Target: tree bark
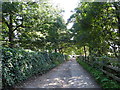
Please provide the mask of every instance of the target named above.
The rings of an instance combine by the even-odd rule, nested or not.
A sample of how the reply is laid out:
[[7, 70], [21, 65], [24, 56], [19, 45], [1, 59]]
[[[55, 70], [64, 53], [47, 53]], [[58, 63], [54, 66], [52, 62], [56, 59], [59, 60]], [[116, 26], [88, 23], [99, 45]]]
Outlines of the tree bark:
[[55, 49], [55, 53], [57, 53], [57, 49]]
[[9, 47], [12, 48], [13, 48], [13, 41], [14, 35], [13, 28], [13, 24], [12, 20], [13, 16], [10, 12], [10, 18], [9, 31]]
[[86, 59], [86, 49], [84, 45], [84, 49], [85, 61]]

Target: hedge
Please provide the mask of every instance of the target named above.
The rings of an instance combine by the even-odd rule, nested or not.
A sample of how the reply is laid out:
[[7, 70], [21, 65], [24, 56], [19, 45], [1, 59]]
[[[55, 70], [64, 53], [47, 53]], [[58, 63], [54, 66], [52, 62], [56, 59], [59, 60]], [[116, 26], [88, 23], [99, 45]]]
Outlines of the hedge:
[[2, 81], [3, 87], [10, 87], [17, 83], [18, 83], [24, 80], [33, 75], [38, 73], [42, 74], [47, 71], [51, 69], [59, 64], [63, 62], [67, 59], [67, 56], [63, 55], [59, 53], [54, 53], [38, 52], [30, 52], [23, 50], [19, 49], [5, 48], [1, 47], [3, 48], [0, 48], [2, 51]]

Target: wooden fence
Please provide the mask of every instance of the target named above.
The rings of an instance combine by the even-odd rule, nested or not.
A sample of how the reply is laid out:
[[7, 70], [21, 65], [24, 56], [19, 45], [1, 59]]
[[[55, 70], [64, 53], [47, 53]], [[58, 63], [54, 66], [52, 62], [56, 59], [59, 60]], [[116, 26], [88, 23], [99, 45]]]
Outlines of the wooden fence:
[[85, 62], [93, 67], [94, 67], [101, 70], [103, 73], [117, 81], [120, 82], [120, 60], [112, 58], [107, 58], [109, 57], [105, 58], [97, 57], [92, 58], [88, 57], [86, 59], [82, 56], [80, 56], [78, 57], [82, 59], [81, 60]]

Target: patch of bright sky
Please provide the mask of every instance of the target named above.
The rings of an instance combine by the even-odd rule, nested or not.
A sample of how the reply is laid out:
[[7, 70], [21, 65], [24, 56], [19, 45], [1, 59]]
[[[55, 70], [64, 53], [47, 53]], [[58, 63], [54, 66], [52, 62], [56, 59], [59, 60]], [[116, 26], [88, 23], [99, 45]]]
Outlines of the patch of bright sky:
[[[57, 6], [66, 11], [63, 13], [63, 17], [65, 21], [66, 23], [67, 21], [73, 13], [74, 12], [70, 12], [72, 11], [77, 7], [79, 0], [50, 0], [54, 6]], [[72, 24], [73, 23], [69, 24], [67, 28], [69, 28], [67, 29], [71, 28]]]

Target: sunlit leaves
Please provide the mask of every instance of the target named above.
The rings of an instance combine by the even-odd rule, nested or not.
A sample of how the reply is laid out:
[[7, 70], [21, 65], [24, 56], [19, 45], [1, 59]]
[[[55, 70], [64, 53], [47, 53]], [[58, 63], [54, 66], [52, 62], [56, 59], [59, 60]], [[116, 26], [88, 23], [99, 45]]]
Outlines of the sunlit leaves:
[[[58, 48], [58, 41], [59, 43], [61, 38], [60, 36], [61, 32], [65, 31], [66, 33], [66, 26], [61, 14], [62, 12], [63, 11], [53, 7], [47, 2], [4, 2], [3, 5], [3, 17], [6, 21], [4, 21], [3, 25], [4, 31], [2, 32], [6, 32], [8, 33], [3, 33], [3, 37], [4, 37], [8, 38], [7, 40], [6, 38], [6, 42], [9, 42], [9, 32], [10, 33], [8, 29], [9, 28], [7, 24], [6, 26], [6, 22], [9, 24], [10, 20], [9, 19], [9, 12], [12, 12], [12, 23], [11, 27], [14, 29], [10, 30], [13, 32], [14, 36], [12, 36], [14, 43], [14, 47], [19, 47], [28, 48], [34, 50], [38, 50], [43, 49], [41, 50], [46, 50], [46, 47], [51, 47], [52, 45], [52, 49], [57, 48]], [[5, 46], [6, 43], [2, 44]], [[51, 43], [52, 44], [47, 44], [47, 43]], [[9, 45], [9, 44], [10, 43], [6, 44]], [[13, 8], [15, 9], [12, 9]], [[3, 40], [4, 42], [4, 39]]]
[[[99, 56], [103, 55], [108, 54], [108, 52], [114, 53], [115, 56], [113, 56], [118, 58], [118, 47], [116, 46], [119, 46], [117, 39], [119, 34], [118, 35], [119, 30], [119, 26], [118, 24], [120, 20], [119, 19], [119, 15], [120, 14], [116, 13], [119, 4], [111, 3], [100, 2], [96, 3], [83, 2], [82, 4], [81, 2], [75, 10], [75, 12], [70, 18], [70, 20], [74, 19], [74, 23], [72, 29], [71, 28], [73, 35], [74, 39], [77, 43], [76, 44], [80, 46], [88, 46], [94, 55], [95, 52], [97, 56], [101, 55]], [[110, 47], [112, 46], [113, 50], [113, 52], [110, 51]]]

